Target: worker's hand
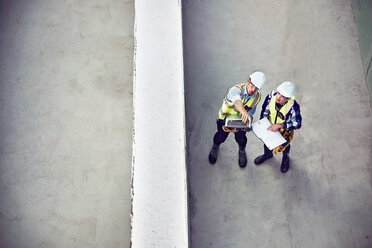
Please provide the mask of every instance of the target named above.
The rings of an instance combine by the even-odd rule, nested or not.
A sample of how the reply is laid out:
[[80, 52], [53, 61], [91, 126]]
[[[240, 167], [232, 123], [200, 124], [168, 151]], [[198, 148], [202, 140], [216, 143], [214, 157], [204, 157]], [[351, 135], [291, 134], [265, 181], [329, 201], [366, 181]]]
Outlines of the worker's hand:
[[222, 126], [223, 131], [225, 132], [229, 132], [236, 133], [238, 130], [236, 128], [232, 129], [225, 127], [227, 126]]
[[267, 128], [267, 130], [276, 131], [284, 127], [284, 125], [282, 124], [274, 124], [270, 126]]
[[248, 125], [250, 121], [250, 119], [251, 119], [249, 114], [247, 113], [249, 112], [244, 111], [246, 112], [242, 112], [241, 117], [242, 121]]
[[249, 128], [252, 128], [252, 123], [253, 117], [250, 115], [249, 114], [248, 123], [247, 124]]

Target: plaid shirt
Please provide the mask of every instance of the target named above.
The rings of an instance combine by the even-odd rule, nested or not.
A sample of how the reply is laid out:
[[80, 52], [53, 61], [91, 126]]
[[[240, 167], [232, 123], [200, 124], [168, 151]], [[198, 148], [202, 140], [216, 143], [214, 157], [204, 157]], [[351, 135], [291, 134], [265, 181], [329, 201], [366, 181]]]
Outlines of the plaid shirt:
[[[294, 104], [286, 116], [284, 124], [284, 129], [291, 130], [295, 129], [299, 129], [301, 127], [302, 119], [300, 112], [300, 108], [299, 104], [295, 101], [294, 100]], [[269, 118], [269, 103], [272, 99], [272, 95], [271, 93], [266, 96], [266, 97], [264, 102], [262, 106], [262, 110], [261, 112], [260, 119], [267, 117]], [[276, 92], [273, 94], [275, 97], [276, 93]]]

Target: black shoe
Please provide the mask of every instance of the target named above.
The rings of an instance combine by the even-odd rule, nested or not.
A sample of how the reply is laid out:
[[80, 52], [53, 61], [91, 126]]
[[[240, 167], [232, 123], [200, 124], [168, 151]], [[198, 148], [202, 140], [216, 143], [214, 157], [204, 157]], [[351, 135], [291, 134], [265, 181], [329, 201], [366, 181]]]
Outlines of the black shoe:
[[239, 166], [242, 168], [246, 167], [247, 163], [247, 157], [245, 149], [244, 150], [240, 149], [239, 150]]
[[273, 154], [268, 154], [270, 155], [266, 154], [264, 154], [262, 155], [257, 157], [254, 161], [255, 164], [258, 165], [262, 163], [268, 159], [272, 158], [273, 156]]
[[209, 154], [209, 161], [211, 164], [215, 164], [216, 163], [218, 154], [219, 146], [218, 144], [213, 144], [211, 150]]
[[287, 156], [283, 156], [281, 166], [281, 171], [282, 173], [286, 173], [288, 171], [289, 167], [289, 157]]

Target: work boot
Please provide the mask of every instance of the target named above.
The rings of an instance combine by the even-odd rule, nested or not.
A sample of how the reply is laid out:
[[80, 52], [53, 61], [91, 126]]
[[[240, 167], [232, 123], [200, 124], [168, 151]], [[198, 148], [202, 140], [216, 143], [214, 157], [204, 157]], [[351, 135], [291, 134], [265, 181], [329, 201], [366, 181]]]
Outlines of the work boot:
[[255, 164], [258, 165], [262, 163], [268, 159], [272, 158], [273, 156], [272, 154], [268, 155], [267, 154], [263, 154], [263, 155], [257, 157], [254, 161]]
[[244, 148], [240, 146], [239, 147], [239, 166], [242, 168], [246, 167], [247, 163], [247, 157], [245, 149], [245, 146]]
[[281, 171], [282, 173], [286, 173], [288, 171], [289, 167], [289, 157], [288, 155], [284, 155], [283, 153], [283, 156], [281, 166]]
[[262, 155], [257, 157], [254, 161], [255, 164], [258, 165], [262, 163], [268, 159], [272, 158], [273, 156], [271, 149], [270, 151], [264, 144], [264, 154]]
[[209, 161], [211, 164], [215, 164], [217, 160], [218, 152], [219, 148], [219, 144], [215, 144], [215, 142], [212, 146], [211, 150], [209, 154]]

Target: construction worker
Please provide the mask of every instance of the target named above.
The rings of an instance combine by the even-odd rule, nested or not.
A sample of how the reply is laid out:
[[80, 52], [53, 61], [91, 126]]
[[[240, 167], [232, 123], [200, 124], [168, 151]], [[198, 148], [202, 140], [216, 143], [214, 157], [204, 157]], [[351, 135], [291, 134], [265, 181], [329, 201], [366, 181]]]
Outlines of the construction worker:
[[235, 139], [239, 146], [239, 165], [242, 169], [247, 165], [247, 158], [245, 148], [247, 143], [246, 132], [228, 128], [224, 126], [226, 117], [229, 115], [233, 115], [240, 114], [242, 121], [248, 125], [251, 123], [253, 114], [255, 113], [257, 104], [258, 104], [261, 98], [260, 90], [264, 84], [266, 79], [264, 73], [258, 71], [251, 74], [245, 83], [237, 84], [229, 89], [223, 101], [222, 107], [219, 111], [219, 117], [217, 120], [217, 131], [214, 136], [213, 143], [209, 156], [209, 162], [212, 164], [216, 163], [220, 144], [224, 142], [228, 136], [230, 132], [234, 133]]
[[283, 154], [281, 165], [281, 172], [286, 173], [289, 168], [289, 161], [290, 143], [293, 138], [294, 130], [301, 127], [302, 118], [300, 112], [300, 106], [296, 101], [294, 96], [295, 88], [294, 84], [290, 82], [284, 82], [277, 87], [277, 91], [269, 94], [266, 98], [263, 104], [260, 118], [268, 117], [272, 125], [267, 130], [277, 131], [278, 129], [287, 142], [279, 146], [272, 151], [264, 144], [264, 154], [258, 157], [253, 162], [258, 165], [273, 157], [273, 152], [276, 154], [281, 151]]

